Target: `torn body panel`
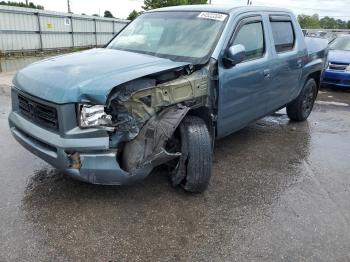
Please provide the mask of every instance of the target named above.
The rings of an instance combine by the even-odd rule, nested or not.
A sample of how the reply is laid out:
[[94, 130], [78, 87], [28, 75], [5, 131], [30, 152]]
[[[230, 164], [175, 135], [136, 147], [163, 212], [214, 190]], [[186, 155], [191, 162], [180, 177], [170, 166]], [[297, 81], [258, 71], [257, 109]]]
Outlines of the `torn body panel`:
[[205, 67], [192, 73], [184, 69], [179, 77], [179, 71], [174, 74], [178, 78], [163, 82], [158, 80], [173, 76], [167, 72], [167, 75], [153, 76], [149, 78], [142, 78], [125, 84], [121, 87], [116, 88], [116, 91], [110, 94], [107, 106], [107, 112], [112, 115], [112, 120], [115, 131], [110, 134], [111, 146], [122, 147], [122, 152], [120, 153], [121, 165], [124, 170], [132, 175], [149, 173], [155, 167], [180, 156], [180, 152], [168, 152], [165, 145], [172, 136], [175, 131], [182, 120], [191, 109], [209, 105], [209, 84], [208, 69]]
[[[69, 172], [82, 180], [97, 184], [107, 184], [111, 185], [128, 184], [144, 178], [152, 171], [154, 167], [158, 166], [180, 156], [181, 152], [168, 152], [165, 147], [166, 141], [171, 137], [178, 126], [187, 113], [189, 109], [188, 107], [173, 106], [165, 109], [158, 114], [154, 116], [144, 125], [135, 139], [125, 144], [123, 151], [122, 165], [117, 162], [116, 153], [86, 154], [81, 154], [75, 153], [71, 155], [72, 165]], [[104, 171], [102, 174], [96, 174], [96, 167]]]
[[138, 170], [142, 170], [149, 172], [156, 166], [160, 165], [181, 155], [181, 152], [169, 153], [164, 147], [167, 140], [170, 139], [178, 126], [187, 113], [189, 109], [188, 107], [172, 106], [174, 107], [166, 108], [157, 115], [153, 116], [144, 126], [136, 138], [125, 145], [123, 156], [123, 166], [125, 170], [131, 173], [138, 173]]
[[208, 70], [204, 68], [189, 75], [182, 75], [176, 79], [166, 82], [158, 84], [156, 78], [143, 78], [128, 83], [118, 88], [110, 96], [107, 107], [108, 113], [112, 115], [113, 125], [115, 128], [114, 138], [119, 138], [114, 140], [116, 142], [126, 142], [136, 138], [144, 124], [155, 115], [159, 113], [165, 108], [178, 104], [182, 104], [190, 108], [208, 105], [209, 84], [208, 86]]

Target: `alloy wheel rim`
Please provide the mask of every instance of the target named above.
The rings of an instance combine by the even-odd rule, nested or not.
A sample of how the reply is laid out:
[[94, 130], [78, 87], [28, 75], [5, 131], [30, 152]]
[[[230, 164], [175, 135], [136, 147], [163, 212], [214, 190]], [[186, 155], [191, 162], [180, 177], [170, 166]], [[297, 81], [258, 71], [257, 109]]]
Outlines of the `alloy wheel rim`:
[[304, 114], [309, 114], [311, 111], [313, 107], [314, 100], [314, 96], [313, 89], [311, 88], [309, 88], [305, 95], [302, 103], [302, 107]]

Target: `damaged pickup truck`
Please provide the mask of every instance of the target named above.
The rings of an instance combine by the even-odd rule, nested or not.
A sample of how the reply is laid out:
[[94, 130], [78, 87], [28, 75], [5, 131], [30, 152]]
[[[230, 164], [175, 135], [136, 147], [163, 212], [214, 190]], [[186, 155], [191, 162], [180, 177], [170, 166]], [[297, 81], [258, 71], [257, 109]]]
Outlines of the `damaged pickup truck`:
[[143, 14], [123, 29], [106, 47], [50, 58], [33, 64], [19, 71], [13, 80], [12, 97], [12, 111], [9, 117], [9, 123], [12, 134], [24, 147], [57, 168], [77, 179], [95, 184], [114, 185], [128, 184], [146, 177], [155, 167], [167, 164], [173, 186], [182, 185], [185, 190], [192, 192], [202, 192], [207, 188], [211, 174], [212, 156], [214, 141], [241, 129], [256, 120], [285, 107], [291, 120], [302, 121], [308, 118], [317, 95], [327, 44], [321, 40], [313, 40], [306, 43], [301, 30], [293, 14], [286, 10], [262, 7], [221, 8], [208, 5], [173, 7], [155, 10]]

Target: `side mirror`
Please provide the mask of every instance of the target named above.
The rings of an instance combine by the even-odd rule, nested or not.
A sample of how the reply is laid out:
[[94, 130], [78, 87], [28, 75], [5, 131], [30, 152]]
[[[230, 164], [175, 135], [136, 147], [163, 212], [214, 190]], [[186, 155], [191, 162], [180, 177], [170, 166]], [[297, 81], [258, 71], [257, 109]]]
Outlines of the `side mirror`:
[[230, 47], [227, 51], [225, 57], [225, 64], [227, 64], [229, 66], [234, 66], [244, 61], [246, 55], [246, 51], [244, 46], [240, 44], [238, 44]]

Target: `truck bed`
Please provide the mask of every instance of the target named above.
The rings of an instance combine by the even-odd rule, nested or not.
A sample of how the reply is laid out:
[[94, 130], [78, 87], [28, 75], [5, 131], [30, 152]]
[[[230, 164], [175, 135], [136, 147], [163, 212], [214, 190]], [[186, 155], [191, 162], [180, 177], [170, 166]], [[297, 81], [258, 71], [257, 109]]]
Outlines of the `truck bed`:
[[324, 39], [320, 38], [310, 37], [305, 37], [305, 41], [308, 51], [309, 56], [318, 57], [323, 57], [325, 52], [328, 52], [328, 41]]

